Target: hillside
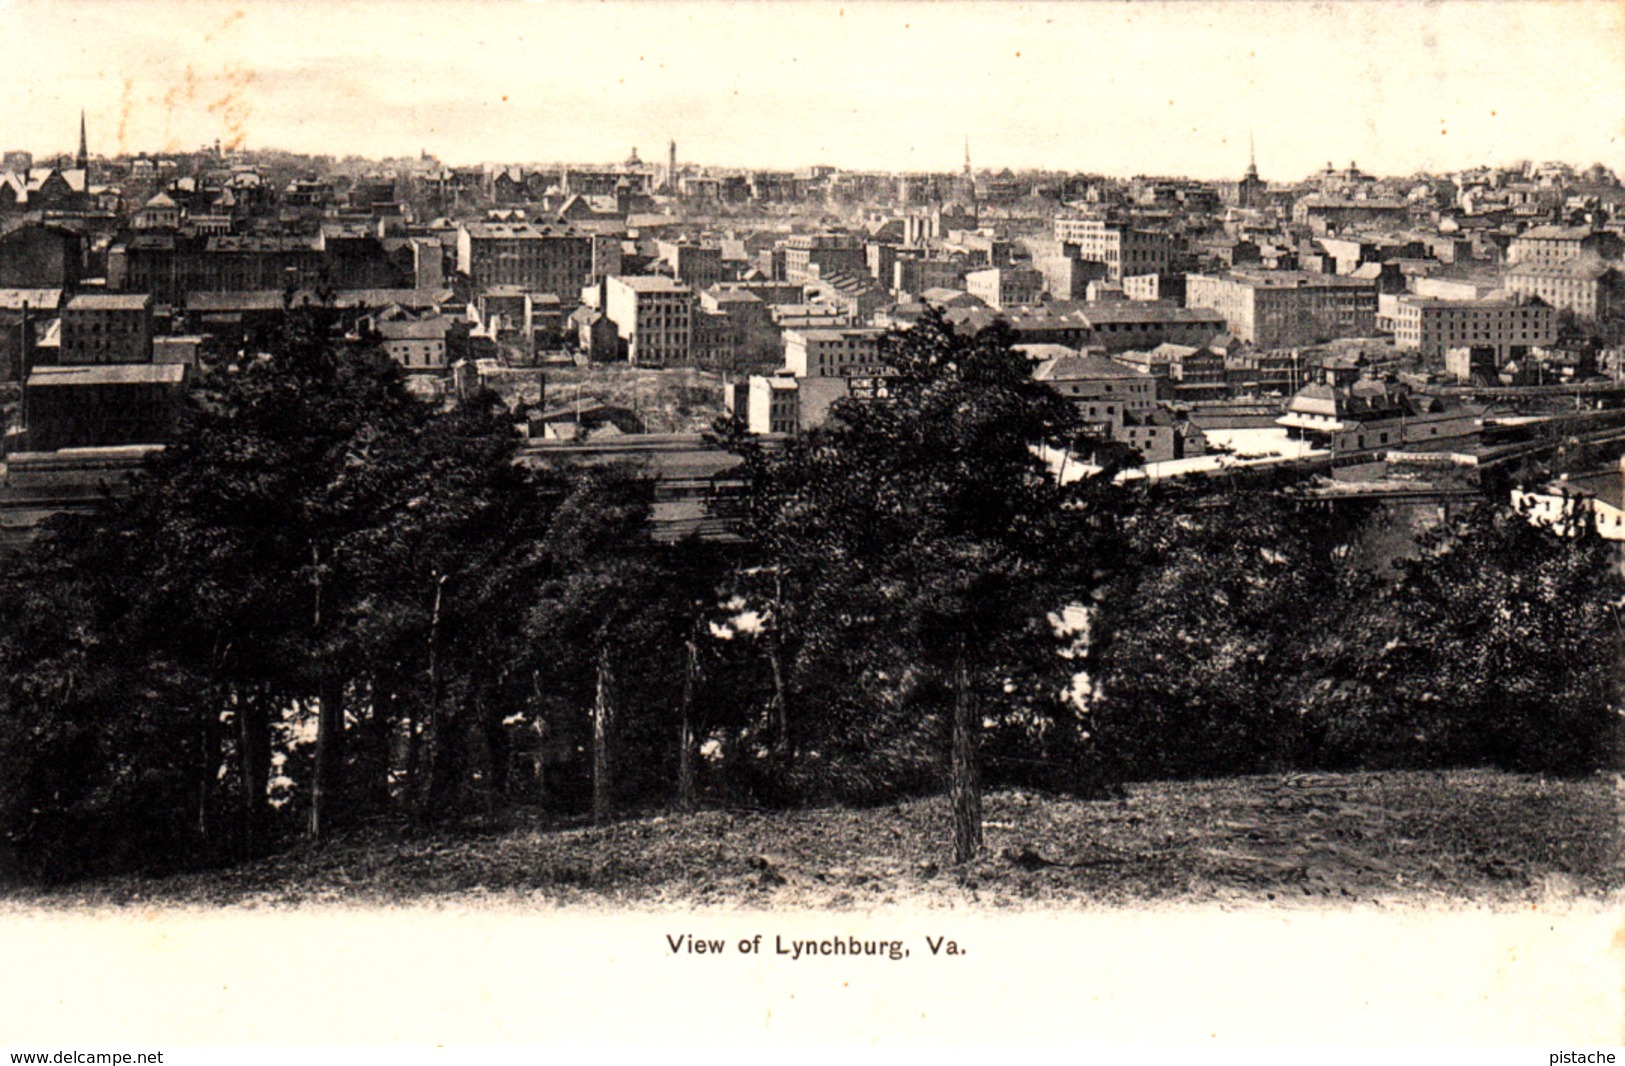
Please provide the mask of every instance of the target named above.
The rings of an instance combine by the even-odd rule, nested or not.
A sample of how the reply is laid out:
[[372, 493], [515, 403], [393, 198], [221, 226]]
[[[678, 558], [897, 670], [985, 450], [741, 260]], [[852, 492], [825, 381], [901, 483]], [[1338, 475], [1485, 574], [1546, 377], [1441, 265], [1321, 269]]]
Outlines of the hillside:
[[1473, 900], [1497, 904], [1605, 896], [1625, 886], [1621, 786], [1612, 775], [1563, 782], [1485, 771], [1267, 776], [1218, 781], [1137, 785], [1122, 800], [1082, 801], [1006, 791], [987, 797], [987, 857], [961, 870], [949, 868], [946, 803], [933, 797], [867, 810], [826, 809], [773, 813], [710, 811], [684, 817], [653, 815], [602, 828], [552, 827], [535, 818], [414, 837], [377, 827], [322, 848], [304, 848], [237, 868], [158, 879], [118, 878], [51, 893], [12, 894], [16, 902], [48, 905], [219, 904], [251, 907], [340, 902], [471, 901], [865, 909], [886, 905], [1002, 907], [1229, 900], [1291, 903]]

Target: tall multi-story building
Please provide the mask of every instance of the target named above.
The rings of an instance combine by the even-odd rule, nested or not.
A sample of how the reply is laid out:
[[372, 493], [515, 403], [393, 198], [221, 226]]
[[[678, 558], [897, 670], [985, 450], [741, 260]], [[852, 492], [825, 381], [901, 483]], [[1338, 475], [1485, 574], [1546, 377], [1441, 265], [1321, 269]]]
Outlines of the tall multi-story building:
[[879, 347], [884, 331], [879, 329], [856, 327], [841, 329], [791, 329], [784, 332], [785, 356], [784, 368], [797, 377], [874, 377], [881, 373]]
[[1496, 367], [1526, 354], [1530, 348], [1554, 344], [1557, 334], [1555, 309], [1543, 301], [1517, 297], [1476, 301], [1431, 299], [1414, 296], [1400, 296], [1394, 304], [1394, 335], [1396, 348], [1420, 352], [1425, 357], [1440, 359], [1452, 348], [1493, 348]]
[[706, 288], [723, 280], [723, 271], [720, 245], [697, 243], [686, 241], [663, 241], [656, 242], [659, 257], [670, 269], [679, 282], [697, 290]]
[[592, 257], [589, 283], [597, 284], [604, 278], [622, 273], [622, 253], [623, 249], [621, 236], [614, 233], [595, 233], [591, 235], [592, 249]]
[[1130, 300], [1149, 301], [1164, 301], [1181, 306], [1186, 306], [1186, 277], [1183, 273], [1124, 276], [1121, 283], [1124, 295]]
[[1582, 226], [1573, 227], [1549, 225], [1534, 227], [1513, 238], [1508, 246], [1506, 260], [1508, 264], [1554, 265], [1585, 256], [1617, 261], [1625, 252], [1625, 243], [1618, 234]]
[[966, 270], [960, 261], [953, 259], [925, 258], [916, 256], [900, 256], [895, 261], [890, 279], [891, 287], [898, 292], [917, 297], [925, 291], [935, 288], [958, 288], [962, 283]]
[[1608, 316], [1625, 308], [1625, 274], [1607, 262], [1589, 256], [1548, 264], [1524, 261], [1507, 270], [1503, 277], [1504, 288], [1511, 293], [1538, 298], [1558, 309], [1572, 311], [1579, 315], [1594, 318]]
[[1025, 267], [1004, 266], [970, 272], [965, 277], [966, 291], [996, 309], [1037, 302], [1044, 291], [1045, 276], [1040, 271]]
[[1043, 291], [1055, 300], [1081, 300], [1086, 297], [1089, 283], [1105, 279], [1107, 271], [1104, 263], [1065, 256], [1044, 256], [1033, 260], [1033, 266], [1042, 276]]
[[1163, 302], [1141, 301], [1118, 301], [1081, 305], [1081, 316], [1087, 324], [1087, 342], [1114, 352], [1155, 346], [1166, 343], [1203, 347], [1225, 329], [1225, 321], [1217, 312], [1204, 308], [1184, 308]]
[[784, 280], [793, 283], [803, 283], [815, 273], [836, 273], [864, 274], [868, 269], [867, 254], [862, 240], [854, 235], [833, 233], [792, 235], [786, 241], [784, 247]]
[[1191, 274], [1186, 277], [1185, 304], [1191, 308], [1210, 308], [1220, 314], [1229, 330], [1242, 340], [1266, 349], [1299, 346], [1345, 337], [1371, 336], [1376, 330], [1377, 287], [1363, 279], [1288, 271], [1260, 270], [1211, 275]]
[[191, 292], [235, 292], [282, 289], [317, 284], [325, 279], [328, 261], [319, 238], [276, 236], [211, 236], [199, 239], [152, 231], [134, 234], [108, 250], [107, 277], [108, 289], [151, 294], [160, 301], [179, 301]]
[[64, 365], [147, 363], [152, 362], [152, 297], [146, 294], [124, 293], [85, 293], [71, 298], [61, 311], [60, 360]]
[[468, 276], [476, 294], [493, 285], [516, 285], [528, 290], [574, 298], [593, 277], [595, 262], [594, 237], [567, 227], [533, 225], [526, 223], [464, 223], [458, 229], [458, 271]]
[[1172, 235], [1156, 231], [1132, 229], [1093, 219], [1056, 218], [1054, 222], [1054, 236], [1059, 242], [1078, 245], [1078, 258], [1106, 264], [1108, 280], [1120, 281], [1125, 274], [1132, 275], [1167, 272], [1172, 263], [1175, 252], [1175, 241]]
[[604, 282], [604, 314], [616, 325], [618, 336], [626, 345], [628, 361], [634, 366], [657, 367], [685, 366], [691, 364], [695, 299], [693, 291], [669, 278], [656, 276], [608, 277]]
[[1405, 224], [1409, 217], [1409, 207], [1405, 201], [1390, 199], [1347, 198], [1334, 195], [1311, 195], [1299, 199], [1293, 206], [1293, 220], [1319, 233], [1335, 230], [1370, 228], [1391, 229]]

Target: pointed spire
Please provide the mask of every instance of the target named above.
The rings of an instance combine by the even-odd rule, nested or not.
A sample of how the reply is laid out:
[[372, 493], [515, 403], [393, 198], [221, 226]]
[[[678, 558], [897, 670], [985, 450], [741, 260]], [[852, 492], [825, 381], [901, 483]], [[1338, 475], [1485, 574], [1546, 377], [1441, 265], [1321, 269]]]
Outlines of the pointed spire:
[[968, 134], [965, 136], [964, 159], [964, 173], [969, 177], [972, 173], [972, 169], [969, 145]]
[[79, 146], [75, 164], [78, 170], [88, 170], [88, 149], [85, 118], [85, 113], [82, 107], [79, 137]]

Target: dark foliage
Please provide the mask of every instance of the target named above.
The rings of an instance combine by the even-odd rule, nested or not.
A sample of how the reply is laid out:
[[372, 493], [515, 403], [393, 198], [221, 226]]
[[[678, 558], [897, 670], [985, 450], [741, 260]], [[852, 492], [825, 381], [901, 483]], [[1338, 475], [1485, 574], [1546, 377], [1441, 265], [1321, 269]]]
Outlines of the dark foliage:
[[867, 801], [940, 786], [952, 712], [959, 706], [998, 759], [987, 768], [991, 780], [1079, 786], [1088, 777], [1083, 722], [1061, 695], [1069, 676], [1047, 618], [1086, 597], [1108, 568], [1117, 497], [1102, 478], [1058, 485], [1038, 447], [1061, 451], [1077, 432], [1073, 405], [1033, 378], [1007, 330], [997, 326], [967, 340], [934, 316], [891, 341], [883, 356], [891, 371], [882, 400], [842, 400], [829, 427], [806, 435], [772, 456], [752, 452], [754, 541], [773, 577], [764, 594], [773, 654], [781, 658], [788, 735], [778, 747], [781, 799]]
[[1298, 769], [1492, 766], [1554, 774], [1620, 766], [1619, 611], [1625, 592], [1611, 551], [1594, 537], [1554, 538], [1493, 501], [1457, 517], [1393, 575], [1362, 570], [1363, 514], [1304, 502], [1281, 473], [1163, 486], [1113, 483], [1113, 467], [1059, 484], [1053, 473], [1079, 432], [1073, 405], [1033, 378], [1002, 326], [965, 339], [936, 316], [887, 341], [882, 395], [838, 402], [830, 425], [772, 449], [727, 423], [717, 436], [744, 459], [743, 544], [651, 543], [649, 471], [617, 466], [531, 469], [519, 462], [509, 414], [488, 394], [440, 411], [409, 396], [399, 369], [371, 344], [343, 340], [330, 310], [300, 308], [262, 356], [215, 353], [186, 425], [131, 497], [54, 521], [0, 579], [0, 871], [49, 883], [117, 870], [169, 871], [242, 859], [379, 821], [408, 833], [493, 820], [516, 804], [600, 822], [643, 808], [881, 802], [950, 787], [955, 859], [979, 850], [983, 784], [1097, 795], [1126, 780]]

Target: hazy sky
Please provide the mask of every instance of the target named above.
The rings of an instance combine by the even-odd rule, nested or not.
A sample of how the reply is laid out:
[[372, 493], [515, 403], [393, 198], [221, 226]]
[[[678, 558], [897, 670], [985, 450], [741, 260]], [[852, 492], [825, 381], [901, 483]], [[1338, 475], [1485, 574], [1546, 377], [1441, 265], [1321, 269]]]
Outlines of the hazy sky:
[[1531, 158], [1625, 166], [1625, 3], [1603, 2], [1429, 2], [939, 3], [667, 2], [344, 0], [228, 4], [190, 0], [0, 0], [0, 38], [8, 45], [0, 76], [0, 145], [53, 153], [73, 148], [80, 106], [86, 108], [93, 152], [191, 148], [211, 141], [365, 156], [414, 154], [423, 147], [451, 163], [548, 160], [620, 161], [634, 145], [645, 159], [663, 158], [670, 137], [684, 160], [769, 167], [826, 163], [850, 169], [957, 170], [968, 134], [975, 165], [1234, 177], [1246, 166], [1249, 127], [1265, 178], [1296, 179], [1332, 160], [1384, 174]]

